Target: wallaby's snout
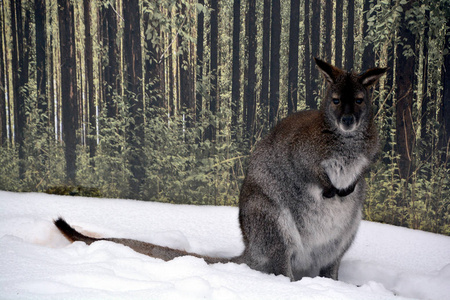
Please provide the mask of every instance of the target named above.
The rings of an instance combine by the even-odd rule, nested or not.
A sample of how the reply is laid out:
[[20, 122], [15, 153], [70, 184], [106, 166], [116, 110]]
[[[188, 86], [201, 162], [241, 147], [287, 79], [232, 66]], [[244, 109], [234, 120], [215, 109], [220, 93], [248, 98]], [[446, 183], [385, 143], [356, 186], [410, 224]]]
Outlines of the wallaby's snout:
[[342, 132], [351, 132], [357, 129], [358, 127], [362, 112], [361, 107], [357, 107], [352, 98], [350, 101], [346, 101], [346, 103], [342, 105], [344, 107], [336, 108], [335, 113], [337, 114], [337, 118], [338, 126]]
[[353, 115], [343, 115], [341, 119], [341, 124], [345, 127], [342, 129], [350, 130], [354, 129], [355, 121], [355, 117], [354, 119]]

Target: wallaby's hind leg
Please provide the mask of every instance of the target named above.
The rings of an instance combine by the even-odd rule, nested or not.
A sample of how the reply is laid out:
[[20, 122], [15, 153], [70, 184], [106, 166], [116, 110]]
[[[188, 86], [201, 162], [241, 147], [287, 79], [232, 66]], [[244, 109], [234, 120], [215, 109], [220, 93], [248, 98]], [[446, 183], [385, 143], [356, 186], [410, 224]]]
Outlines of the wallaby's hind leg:
[[[252, 268], [265, 273], [271, 273], [277, 275], [281, 274], [292, 278], [292, 272], [290, 266], [290, 262], [280, 232], [277, 230], [275, 222], [268, 217], [255, 212], [254, 214], [255, 219], [264, 219], [266, 226], [259, 228], [260, 232], [250, 232], [247, 236], [247, 243], [245, 251], [243, 255], [245, 263], [249, 265]], [[270, 236], [270, 240], [266, 238]]]
[[[286, 247], [285, 238], [279, 223], [280, 222], [279, 207], [256, 186], [251, 186], [252, 189], [251, 194], [246, 200], [240, 203], [240, 214], [239, 218], [242, 231], [244, 237], [245, 249], [243, 256], [244, 262], [252, 268], [267, 273], [279, 275], [281, 274], [293, 278], [291, 267], [290, 254]], [[249, 185], [243, 187], [244, 193], [249, 189]]]
[[340, 264], [341, 258], [340, 256], [334, 263], [333, 263], [326, 267], [321, 269], [320, 272], [319, 276], [329, 278], [336, 280], [338, 280], [338, 272]]
[[295, 281], [300, 280], [304, 277], [314, 277], [318, 275], [319, 275], [319, 268], [309, 266], [309, 267], [302, 266], [302, 265], [299, 260], [301, 259], [301, 254], [299, 255], [300, 254], [294, 252], [291, 257], [291, 265], [292, 273], [293, 277], [291, 277], [291, 281]]

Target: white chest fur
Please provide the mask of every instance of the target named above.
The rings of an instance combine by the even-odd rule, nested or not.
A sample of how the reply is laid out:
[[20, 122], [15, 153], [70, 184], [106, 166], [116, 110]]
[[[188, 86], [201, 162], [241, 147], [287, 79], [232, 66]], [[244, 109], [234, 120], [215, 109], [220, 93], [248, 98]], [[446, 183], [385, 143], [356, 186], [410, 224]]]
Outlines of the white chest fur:
[[321, 164], [330, 179], [333, 186], [339, 189], [344, 189], [348, 187], [353, 184], [358, 177], [363, 172], [364, 168], [368, 166], [369, 160], [365, 156], [361, 155], [361, 156], [347, 162], [343, 159], [332, 159], [324, 160]]

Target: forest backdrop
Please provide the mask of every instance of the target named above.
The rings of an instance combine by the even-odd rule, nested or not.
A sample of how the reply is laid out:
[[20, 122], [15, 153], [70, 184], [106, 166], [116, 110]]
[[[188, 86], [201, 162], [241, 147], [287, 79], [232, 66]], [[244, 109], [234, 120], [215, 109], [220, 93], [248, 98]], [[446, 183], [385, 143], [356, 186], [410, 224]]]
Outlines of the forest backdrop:
[[450, 168], [449, 163], [450, 109], [450, 0], [349, 0], [337, 1], [315, 0], [243, 0], [225, 1], [203, 0], [57, 0], [0, 0], [0, 189], [15, 191], [45, 191], [54, 186], [80, 186], [98, 188], [103, 196], [195, 204], [237, 205], [240, 186], [245, 174], [246, 159], [257, 141], [278, 121], [292, 112], [317, 107], [324, 90], [324, 82], [313, 63], [312, 57], [319, 57], [345, 69], [359, 71], [375, 66], [387, 66], [391, 69], [372, 92], [376, 110], [375, 117], [382, 139], [381, 153], [367, 178], [370, 187], [363, 213], [366, 219], [437, 232], [450, 235]]

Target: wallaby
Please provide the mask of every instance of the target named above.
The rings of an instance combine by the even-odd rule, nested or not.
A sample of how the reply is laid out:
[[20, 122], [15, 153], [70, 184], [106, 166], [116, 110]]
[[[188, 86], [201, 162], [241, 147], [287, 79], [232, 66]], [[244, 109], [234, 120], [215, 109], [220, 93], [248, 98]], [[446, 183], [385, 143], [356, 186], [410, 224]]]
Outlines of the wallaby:
[[294, 281], [306, 276], [310, 277], [321, 276], [337, 279], [341, 258], [352, 243], [360, 223], [362, 206], [366, 192], [366, 185], [363, 176], [378, 150], [378, 136], [373, 120], [373, 108], [368, 90], [386, 72], [387, 68], [373, 68], [359, 75], [341, 70], [319, 59], [314, 60], [328, 82], [328, 88], [319, 110], [304, 111], [292, 114], [278, 124], [256, 147], [250, 158], [247, 173], [240, 192], [239, 218], [245, 249], [240, 256], [229, 259], [208, 257], [133, 240], [112, 238], [96, 239], [80, 234], [61, 219], [54, 221], [57, 227], [70, 241], [83, 241], [89, 244], [100, 239], [120, 243], [130, 247], [136, 251], [153, 257], [169, 260], [179, 256], [190, 255], [203, 258], [208, 263], [227, 262], [244, 263], [254, 269], [267, 273], [282, 274]]

